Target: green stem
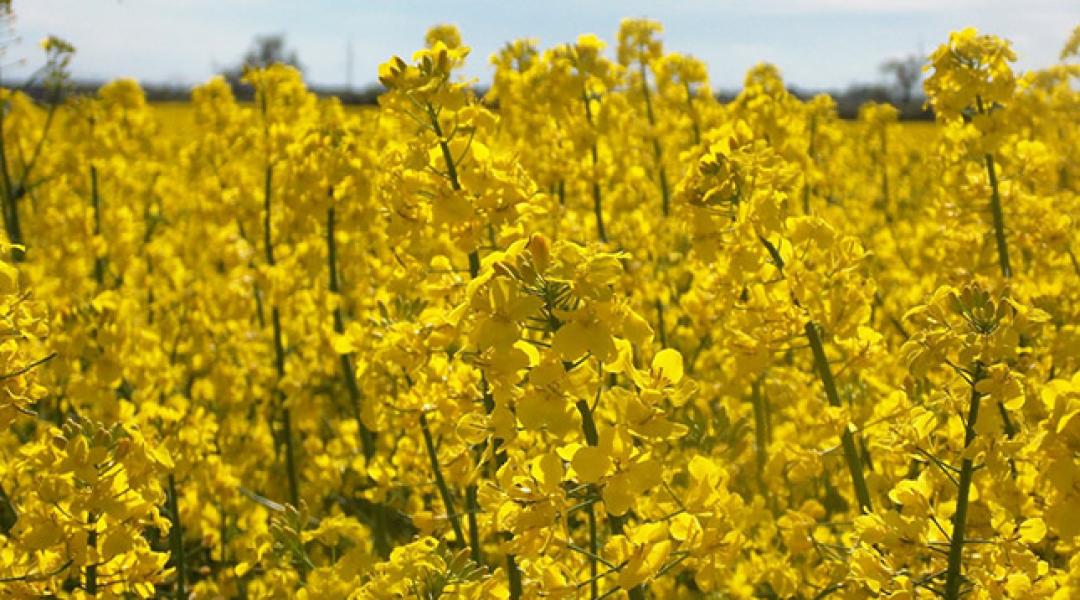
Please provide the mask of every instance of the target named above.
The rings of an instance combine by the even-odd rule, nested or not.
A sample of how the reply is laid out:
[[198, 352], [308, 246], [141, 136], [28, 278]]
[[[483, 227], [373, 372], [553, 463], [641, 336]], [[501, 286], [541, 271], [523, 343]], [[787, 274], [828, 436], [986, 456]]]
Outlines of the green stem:
[[[98, 172], [95, 166], [90, 165], [91, 200], [94, 226], [93, 233], [95, 237], [100, 236], [102, 231], [101, 224], [101, 204]], [[94, 276], [99, 287], [103, 284], [105, 267], [104, 257], [94, 255]], [[19, 227], [17, 217], [15, 220], [15, 228]]]
[[[458, 191], [462, 189], [459, 182], [456, 170], [456, 166], [452, 158], [448, 143], [443, 140], [441, 132], [439, 132], [440, 140], [439, 144], [445, 163], [447, 164], [448, 174], [450, 178], [453, 190]], [[438, 127], [437, 123], [437, 119], [435, 119], [436, 127]]]
[[55, 91], [47, 112], [45, 121], [42, 128], [42, 132], [32, 152], [30, 160], [25, 166], [22, 173], [20, 187], [26, 189], [30, 184], [30, 177], [42, 153], [43, 148], [54, 120], [55, 115], [59, 106], [60, 96], [59, 86]]
[[479, 276], [480, 264], [480, 259], [478, 251], [475, 250], [470, 252], [468, 256], [470, 278], [474, 279]]
[[888, 171], [887, 153], [888, 151], [886, 126], [883, 125], [880, 133], [881, 155], [882, 157], [880, 162], [881, 166], [882, 210], [886, 221], [891, 223], [892, 219], [890, 209], [891, 201]]
[[272, 267], [275, 263], [272, 239], [272, 196], [273, 166], [269, 164], [265, 167], [264, 178], [264, 190], [263, 233], [266, 263]]
[[10, 498], [4, 489], [2, 483], [0, 483], [0, 535], [8, 536], [10, 532], [16, 524], [18, 519], [18, 514]]
[[[662, 199], [662, 213], [664, 217], [668, 217], [670, 210], [670, 195], [669, 184], [663, 162], [663, 150], [660, 140], [654, 132], [650, 132], [654, 156], [659, 175]], [[651, 94], [648, 84], [646, 63], [643, 58], [639, 63], [643, 96], [645, 102], [647, 119], [650, 127], [655, 128], [656, 120], [651, 100]]]
[[289, 488], [290, 501], [294, 506], [299, 507], [300, 495], [299, 488], [298, 471], [295, 456], [295, 450], [292, 430], [291, 413], [290, 408], [284, 408], [282, 417], [283, 423], [283, 433], [286, 451], [286, 464]]
[[[602, 205], [602, 191], [598, 180], [594, 179], [591, 185], [594, 215], [596, 223], [598, 239], [602, 242], [608, 242], [604, 225]], [[590, 148], [593, 170], [593, 176], [596, 176], [599, 162], [598, 153], [598, 144], [595, 140]], [[591, 127], [593, 124], [593, 118], [589, 101], [587, 94], [583, 92], [583, 99], [587, 121]]]
[[[599, 241], [606, 243], [608, 240], [605, 229], [602, 206], [602, 193], [599, 183], [594, 181], [592, 184], [593, 210], [597, 229], [597, 234]], [[598, 162], [595, 146], [592, 153], [593, 160], [594, 167]]]
[[[472, 560], [479, 565], [483, 560], [477, 516], [480, 511], [478, 500], [478, 490], [476, 484], [469, 484], [465, 491], [466, 518], [469, 529], [469, 542]], [[428, 110], [432, 128], [439, 140], [440, 151], [447, 167], [447, 175], [453, 190], [458, 191], [463, 190], [448, 142], [444, 135], [435, 110], [429, 103]], [[478, 250], [472, 250], [468, 256], [470, 275], [473, 280], [479, 275], [480, 259]], [[485, 379], [482, 383], [483, 390], [483, 401], [486, 411], [489, 415], [494, 408], [494, 402]], [[513, 587], [515, 577], [519, 577], [513, 557], [508, 555], [508, 568], [513, 568], [509, 576]], [[483, 461], [482, 446], [473, 449], [479, 460]], [[454, 528], [460, 539], [464, 541], [459, 524]], [[499, 440], [494, 440], [494, 444], [497, 450]], [[443, 500], [448, 498], [448, 491]], [[489, 234], [494, 232], [490, 229]]]
[[[864, 477], [862, 461], [858, 453], [850, 423], [844, 428], [841, 438], [844, 456], [852, 479], [856, 498], [862, 511], [867, 512], [873, 511], [869, 491]], [[842, 406], [817, 326], [813, 321], [807, 321], [804, 330], [814, 357], [815, 364], [824, 388], [829, 404], [834, 407]]]
[[[999, 265], [1002, 274], [1006, 279], [1011, 278], [1012, 272], [1005, 233], [1003, 212], [994, 158], [992, 153], [987, 152], [985, 156], [985, 164], [991, 189], [991, 208]], [[986, 115], [987, 113], [980, 96], [976, 96], [976, 108], [980, 114]]]
[[[953, 516], [953, 529], [950, 542], [946, 580], [943, 597], [947, 600], [957, 600], [960, 596], [960, 587], [963, 580], [962, 567], [963, 549], [971, 486], [975, 468], [971, 457], [966, 457], [962, 461], [955, 512]], [[982, 377], [982, 364], [976, 363], [973, 379], [969, 411], [965, 425], [965, 434], [964, 449], [968, 449], [974, 441], [976, 434], [975, 427], [978, 419], [981, 395], [975, 388]]]
[[694, 146], [700, 145], [701, 139], [700, 126], [698, 122], [698, 116], [693, 103], [693, 95], [689, 81], [684, 82], [687, 98], [687, 111], [691, 118], [693, 141]]
[[479, 510], [478, 495], [478, 489], [475, 484], [471, 484], [466, 487], [465, 496], [465, 504], [467, 512], [466, 517], [468, 524], [470, 550], [472, 561], [481, 566], [483, 558], [482, 549], [480, 541], [480, 534], [477, 519], [477, 514]]
[[87, 566], [85, 576], [85, 590], [88, 595], [96, 596], [98, 591], [96, 554], [98, 537], [96, 529], [97, 516], [93, 513], [89, 513], [87, 519], [88, 524], [90, 528], [87, 539], [87, 545], [94, 555], [91, 558], [95, 561]]
[[1014, 438], [1017, 432], [1015, 423], [1013, 424], [1007, 409], [1000, 400], [997, 403], [998, 410], [1003, 423], [1003, 429], [1008, 439]]
[[186, 597], [186, 564], [183, 541], [183, 529], [178, 504], [177, 494], [174, 474], [170, 473], [167, 478], [168, 492], [167, 498], [168, 508], [172, 518], [172, 526], [170, 530], [170, 538], [173, 561], [176, 568], [177, 577], [175, 585], [175, 599], [180, 600]]
[[[841, 435], [841, 440], [845, 460], [852, 479], [856, 498], [862, 511], [869, 512], [873, 510], [868, 487], [863, 474], [863, 465], [856, 446], [851, 424], [847, 423]], [[811, 320], [807, 320], [804, 330], [813, 354], [816, 369], [822, 382], [829, 404], [835, 407], [842, 406], [817, 325]], [[781, 254], [776, 246], [763, 236], [758, 237], [767, 250], [780, 275], [784, 278], [784, 262]], [[793, 298], [795, 306], [801, 306], [797, 298]]]
[[595, 511], [595, 503], [590, 503], [587, 509], [588, 527], [589, 531], [590, 569], [590, 598], [594, 600], [599, 597], [599, 564], [598, 560], [599, 552], [599, 543], [597, 529], [597, 523]]
[[1003, 211], [1000, 197], [998, 181], [995, 168], [995, 162], [992, 154], [988, 153], [985, 157], [985, 163], [991, 187], [991, 207], [999, 264], [1002, 274], [1006, 278], [1011, 278], [1012, 272], [1005, 233]]
[[[367, 427], [362, 420], [361, 395], [356, 380], [355, 371], [351, 354], [340, 354], [339, 359], [339, 366], [343, 380], [359, 425], [359, 433], [362, 450], [366, 459], [370, 460], [375, 455], [375, 436]], [[330, 204], [327, 210], [326, 242], [327, 246], [329, 281], [329, 290], [331, 294], [340, 295], [340, 287], [337, 260], [337, 251], [335, 233], [335, 208], [330, 197]], [[343, 335], [345, 330], [343, 309], [337, 304], [333, 310], [333, 327], [336, 334]]]
[[593, 447], [598, 446], [599, 440], [598, 431], [590, 408], [587, 401], [583, 399], [579, 399], [575, 405], [582, 418], [582, 429], [587, 445]]
[[[811, 166], [815, 165], [815, 149], [817, 129], [817, 121], [816, 116], [811, 118], [809, 132], [808, 156], [811, 160]], [[804, 174], [804, 182], [802, 203], [803, 205], [803, 212], [806, 216], [810, 214], [810, 204], [812, 192], [812, 186], [808, 174]]]
[[[271, 317], [274, 353], [274, 365], [277, 378], [275, 385], [275, 393], [279, 405], [282, 410], [282, 425], [286, 455], [286, 464], [290, 503], [295, 507], [299, 507], [300, 493], [292, 431], [291, 414], [284, 395], [278, 387], [285, 374], [285, 355], [280, 312], [276, 304], [271, 304]], [[264, 181], [264, 241], [266, 262], [269, 267], [275, 266], [272, 233], [272, 194], [273, 166], [268, 164], [265, 170]]]
[[219, 503], [218, 508], [220, 515], [219, 531], [220, 543], [220, 565], [228, 565], [228, 514], [224, 505]]
[[453, 159], [449, 146], [449, 141], [445, 138], [440, 124], [438, 120], [438, 115], [433, 106], [429, 104], [427, 107], [430, 121], [434, 132], [438, 138], [438, 143], [442, 156], [447, 167], [447, 175], [450, 181], [452, 189], [457, 191], [462, 189], [458, 176], [456, 165]]
[[[597, 558], [599, 554], [599, 544], [595, 508], [595, 502], [590, 502], [587, 508], [587, 514], [589, 531], [590, 567], [591, 578], [590, 583], [591, 599], [599, 598], [599, 567]], [[583, 399], [579, 399], [576, 403], [576, 407], [582, 417], [582, 430], [588, 446], [595, 447], [599, 442], [598, 431], [589, 404]], [[589, 485], [590, 496], [599, 496], [595, 486]]]
[[507, 554], [506, 558], [510, 592], [510, 600], [520, 600], [523, 593], [523, 589], [521, 575], [516, 563], [516, 558], [514, 554]]
[[[0, 175], [2, 179], [4, 188], [2, 197], [3, 205], [3, 215], [9, 242], [18, 245], [23, 243], [20, 227], [18, 221], [18, 194], [14, 187], [8, 164], [7, 150], [4, 138], [4, 119], [6, 111], [6, 106], [0, 106]], [[21, 262], [24, 257], [22, 250], [12, 248], [11, 254], [13, 262]]]
[[[472, 560], [478, 564], [482, 564], [483, 556], [477, 519], [477, 515], [480, 511], [478, 500], [478, 491], [475, 483], [470, 483], [465, 489], [466, 517], [469, 529], [469, 540]], [[487, 383], [486, 378], [481, 374], [482, 399], [486, 414], [490, 414], [494, 408], [494, 400]], [[478, 251], [474, 250], [468, 254], [470, 277], [474, 279], [478, 278], [480, 267], [480, 259]], [[481, 443], [473, 448], [478, 463], [482, 463], [485, 445]], [[510, 578], [520, 577], [515, 565], [515, 571], [509, 574]], [[493, 443], [497, 451], [500, 440], [495, 439]], [[505, 461], [505, 451], [502, 455]]]
[[755, 423], [755, 449], [758, 485], [763, 496], [768, 499], [769, 494], [765, 483], [764, 474], [767, 461], [767, 446], [768, 442], [767, 419], [765, 408], [761, 392], [760, 380], [755, 380], [751, 387], [751, 400]]
[[[582, 430], [588, 446], [597, 447], [599, 443], [598, 431], [592, 411], [585, 399], [579, 399], [575, 405], [582, 418]], [[609, 514], [609, 526], [615, 536], [623, 533], [623, 517]], [[645, 600], [644, 585], [638, 585], [627, 590], [630, 600]], [[598, 543], [595, 525], [591, 523], [590, 530], [590, 550], [593, 556], [598, 556]], [[589, 514], [591, 518], [595, 520], [594, 506], [590, 503]], [[595, 486], [590, 486], [590, 493], [595, 496], [600, 495]], [[595, 564], [595, 559], [593, 559], [592, 569], [598, 568]]]
[[453, 499], [439, 465], [437, 453], [425, 414], [421, 413], [419, 420], [429, 460], [434, 474], [435, 482], [447, 512], [454, 533], [458, 542], [464, 544], [466, 539], [463, 532], [459, 516], [455, 511]]
[[661, 348], [667, 348], [668, 344], [667, 343], [665, 317], [664, 305], [660, 298], [657, 298], [656, 303], [658, 334], [658, 341], [660, 342]]

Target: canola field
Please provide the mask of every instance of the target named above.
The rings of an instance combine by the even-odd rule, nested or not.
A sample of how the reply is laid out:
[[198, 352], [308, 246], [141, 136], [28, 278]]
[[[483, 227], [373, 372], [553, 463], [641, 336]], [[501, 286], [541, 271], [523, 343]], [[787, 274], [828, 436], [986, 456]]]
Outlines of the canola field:
[[[435, 27], [417, 54], [384, 63], [379, 108], [356, 111], [308, 92], [298, 71], [279, 65], [246, 73], [256, 101], [241, 104], [220, 77], [193, 90], [190, 105], [151, 106], [134, 81], [113, 81], [94, 96], [38, 104], [19, 91], [0, 91], [0, 196], [5, 232], [0, 287], [0, 597], [410, 599], [791, 598], [1077, 598], [1080, 591], [1080, 440], [1080, 27], [1051, 69], [1018, 73], [1009, 42], [968, 29], [954, 33], [930, 56], [924, 85], [935, 123], [902, 125], [891, 105], [866, 105], [854, 122], [841, 122], [831, 97], [797, 100], [771, 65], [754, 67], [734, 102], [714, 99], [703, 63], [663, 48], [657, 22], [626, 20], [612, 49], [593, 36], [546, 49], [518, 40], [493, 57], [493, 87], [480, 98], [458, 73], [470, 54], [454, 27]], [[49, 64], [61, 65], [71, 49], [53, 42]]]

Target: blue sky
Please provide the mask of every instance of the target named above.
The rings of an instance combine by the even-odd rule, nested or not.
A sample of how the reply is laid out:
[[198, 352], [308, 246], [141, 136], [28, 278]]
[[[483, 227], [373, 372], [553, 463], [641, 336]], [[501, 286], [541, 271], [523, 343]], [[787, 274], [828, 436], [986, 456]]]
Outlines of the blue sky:
[[[199, 83], [240, 58], [256, 34], [283, 32], [305, 66], [309, 81], [336, 86], [346, 81], [346, 47], [351, 39], [354, 55], [352, 80], [359, 85], [374, 82], [378, 64], [395, 54], [407, 57], [422, 44], [426, 27], [438, 23], [455, 23], [461, 29], [465, 43], [473, 48], [466, 73], [485, 82], [489, 77], [488, 57], [509, 39], [534, 37], [545, 47], [572, 40], [582, 33], [594, 33], [612, 43], [622, 17], [644, 16], [662, 21], [666, 49], [691, 54], [707, 62], [715, 89], [738, 88], [747, 69], [761, 60], [777, 64], [789, 83], [806, 88], [842, 88], [853, 82], [880, 82], [879, 65], [888, 58], [931, 49], [946, 39], [949, 31], [969, 25], [1011, 39], [1019, 56], [1018, 69], [1037, 68], [1052, 64], [1072, 28], [1080, 23], [1079, 0], [724, 0], [675, 2], [568, 0], [496, 0], [426, 2], [393, 0], [15, 0], [15, 32], [23, 41], [7, 50], [6, 63], [25, 58], [30, 66], [41, 62], [36, 43], [48, 33], [65, 38], [78, 48], [72, 71], [80, 78], [103, 79], [126, 76], [149, 82]], [[6, 66], [5, 79], [27, 72], [29, 66]]]

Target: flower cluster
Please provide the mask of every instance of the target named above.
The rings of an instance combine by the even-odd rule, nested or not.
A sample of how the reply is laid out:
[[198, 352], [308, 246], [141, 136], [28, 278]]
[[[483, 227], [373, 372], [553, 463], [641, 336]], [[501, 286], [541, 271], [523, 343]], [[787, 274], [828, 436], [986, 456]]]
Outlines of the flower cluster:
[[757, 65], [731, 103], [712, 95], [704, 63], [666, 49], [660, 23], [624, 21], [612, 49], [593, 34], [550, 48], [519, 39], [493, 55], [493, 87], [481, 96], [461, 73], [471, 51], [452, 25], [434, 27], [417, 54], [381, 65], [379, 106], [356, 109], [310, 92], [297, 69], [278, 64], [244, 73], [255, 102], [239, 102], [221, 77], [196, 88], [187, 107], [153, 106], [134, 81], [113, 81], [91, 96], [62, 98], [71, 47], [58, 39], [44, 44], [58, 95], [42, 103], [14, 90], [0, 90], [0, 209], [5, 231], [0, 277], [0, 595], [17, 597], [580, 598], [1070, 598], [1080, 590], [1080, 269], [1080, 157], [1075, 33], [1055, 68], [1014, 74], [1009, 43], [965, 29], [932, 54], [925, 87], [936, 123], [901, 124], [893, 107], [871, 103], [843, 122], [828, 95], [804, 101], [788, 92], [776, 66]]

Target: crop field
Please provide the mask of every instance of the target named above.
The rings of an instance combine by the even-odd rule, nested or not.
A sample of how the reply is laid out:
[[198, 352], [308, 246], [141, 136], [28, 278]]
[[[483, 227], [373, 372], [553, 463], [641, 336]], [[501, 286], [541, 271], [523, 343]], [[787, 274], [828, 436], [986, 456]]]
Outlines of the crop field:
[[[970, 29], [954, 32], [929, 56], [923, 85], [935, 122], [902, 123], [891, 104], [866, 104], [855, 120], [840, 120], [832, 97], [796, 98], [768, 63], [752, 68], [734, 101], [717, 101], [701, 61], [664, 49], [659, 23], [630, 18], [610, 48], [591, 34], [551, 48], [513, 41], [493, 57], [493, 86], [480, 95], [460, 73], [470, 51], [452, 26], [435, 26], [416, 55], [387, 59], [377, 74], [385, 89], [376, 107], [354, 108], [309, 92], [298, 70], [279, 64], [244, 74], [255, 100], [240, 102], [222, 77], [195, 88], [188, 103], [152, 104], [133, 80], [113, 80], [95, 94], [51, 102], [0, 89], [0, 198], [5, 232], [0, 253], [0, 598], [601, 599], [1078, 598], [1080, 586], [1080, 27], [1054, 67], [1020, 73], [1009, 41]], [[52, 80], [59, 90], [71, 48], [55, 39], [45, 44]]]

